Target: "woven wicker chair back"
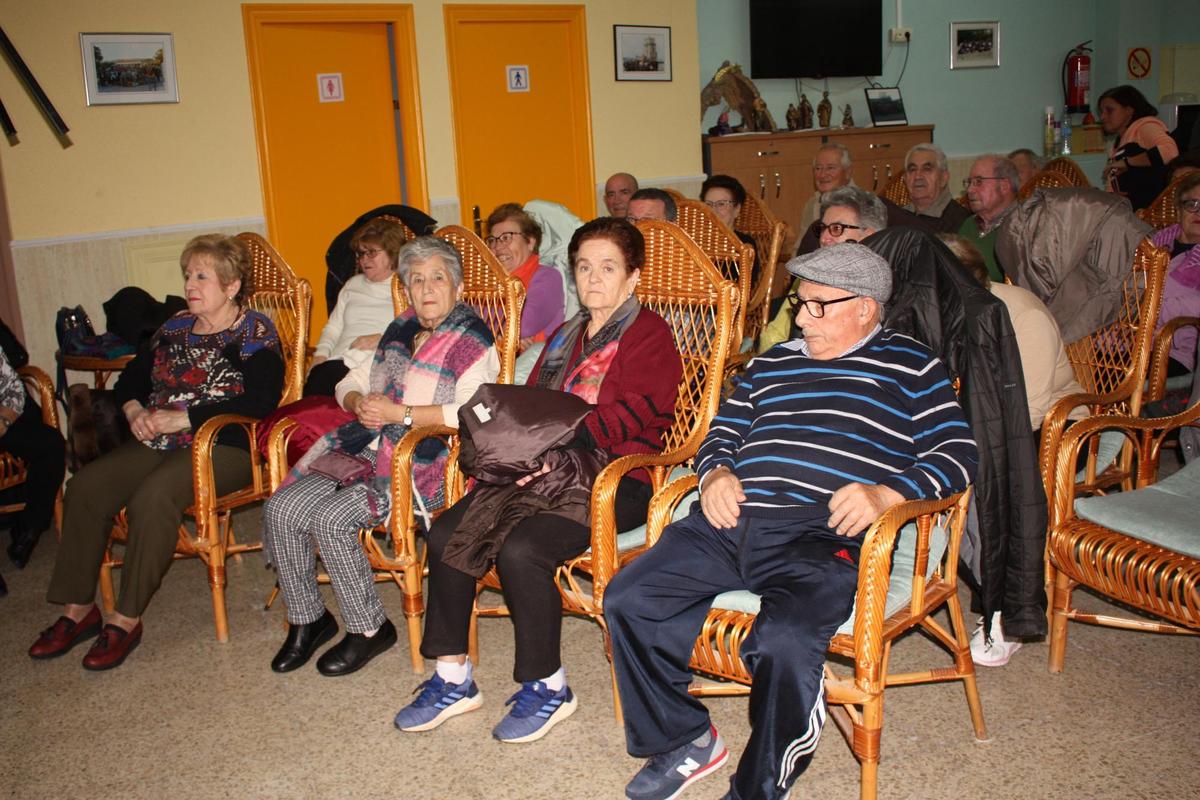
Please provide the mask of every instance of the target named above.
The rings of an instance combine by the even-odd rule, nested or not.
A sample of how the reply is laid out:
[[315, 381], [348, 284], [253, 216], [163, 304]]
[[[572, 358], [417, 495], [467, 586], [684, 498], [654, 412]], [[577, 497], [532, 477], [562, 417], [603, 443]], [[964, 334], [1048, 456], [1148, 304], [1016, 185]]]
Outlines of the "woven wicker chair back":
[[748, 194], [735, 221], [735, 229], [749, 234], [755, 241], [755, 255], [759, 268], [756, 272], [756, 279], [751, 286], [747, 305], [744, 336], [756, 339], [768, 321], [770, 300], [773, 283], [786, 231], [785, 225], [777, 219], [767, 206], [752, 194]]
[[299, 278], [269, 242], [256, 233], [244, 232], [237, 235], [249, 248], [252, 267], [254, 289], [248, 298], [247, 305], [271, 318], [280, 337], [285, 363], [285, 383], [281, 405], [300, 400], [305, 374], [310, 323], [312, 293], [310, 283], [305, 279]]
[[1161, 229], [1179, 223], [1180, 219], [1179, 211], [1176, 201], [1177, 184], [1187, 175], [1181, 175], [1176, 180], [1169, 184], [1149, 206], [1136, 212], [1139, 217], [1156, 229]]
[[1090, 188], [1091, 184], [1086, 175], [1074, 160], [1068, 157], [1058, 157], [1047, 162], [1042, 169], [1046, 171], [1060, 173], [1070, 181], [1070, 185], [1081, 188]]
[[646, 255], [636, 292], [641, 303], [656, 312], [670, 324], [683, 367], [673, 425], [663, 436], [663, 453], [689, 451], [688, 458], [697, 449], [717, 408], [726, 360], [729, 356], [733, 330], [735, 285], [717, 270], [701, 248], [677, 226], [659, 221], [642, 221], [637, 224], [645, 238]]
[[399, 225], [403, 234], [405, 243], [411, 241], [417, 237], [417, 234], [410, 228], [398, 217], [391, 215], [384, 214], [376, 218], [388, 221]]
[[1119, 316], [1115, 321], [1082, 339], [1067, 345], [1066, 350], [1078, 380], [1085, 392], [1103, 395], [1116, 394], [1126, 398], [1106, 409], [1107, 413], [1140, 414], [1143, 386], [1148, 368], [1154, 330], [1158, 315], [1169, 252], [1153, 245], [1146, 238], [1136, 249], [1130, 273], [1122, 285], [1122, 299]]
[[745, 329], [746, 303], [751, 294], [750, 283], [753, 272], [754, 247], [741, 241], [715, 214], [706, 204], [696, 200], [684, 200], [678, 204], [678, 225], [700, 248], [724, 278], [732, 280], [738, 289], [735, 310], [735, 341], [740, 344]]
[[890, 178], [887, 183], [879, 194], [879, 196], [897, 205], [902, 207], [908, 204], [911, 200], [907, 185], [904, 179], [905, 177], [904, 173], [900, 173]]
[[1020, 189], [1018, 193], [1018, 200], [1023, 201], [1029, 198], [1037, 188], [1070, 188], [1076, 185], [1064, 173], [1044, 170], [1035, 173]]

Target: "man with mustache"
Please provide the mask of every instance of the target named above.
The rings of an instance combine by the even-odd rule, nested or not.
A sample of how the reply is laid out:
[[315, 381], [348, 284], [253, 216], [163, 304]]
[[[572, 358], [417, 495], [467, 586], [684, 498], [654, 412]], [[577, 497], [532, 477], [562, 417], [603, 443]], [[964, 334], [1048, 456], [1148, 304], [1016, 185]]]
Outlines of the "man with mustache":
[[922, 142], [912, 147], [906, 155], [904, 179], [911, 199], [904, 209], [920, 217], [940, 233], [953, 233], [958, 231], [962, 224], [970, 215], [969, 211], [953, 199], [948, 188], [949, 172], [945, 154], [938, 146]]

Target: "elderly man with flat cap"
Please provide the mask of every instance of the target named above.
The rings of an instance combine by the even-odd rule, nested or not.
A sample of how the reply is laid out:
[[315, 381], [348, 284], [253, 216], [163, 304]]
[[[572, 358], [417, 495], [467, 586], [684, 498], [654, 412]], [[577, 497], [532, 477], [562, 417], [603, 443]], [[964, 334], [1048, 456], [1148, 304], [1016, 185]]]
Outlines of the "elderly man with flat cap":
[[944, 497], [967, 488], [975, 473], [978, 451], [944, 367], [922, 343], [881, 326], [881, 311], [892, 290], [889, 263], [863, 245], [844, 242], [792, 260], [786, 267], [801, 280], [791, 299], [803, 337], [778, 344], [752, 362], [733, 395], [722, 405], [696, 458], [701, 498], [689, 516], [667, 527], [657, 544], [618, 573], [604, 599], [630, 755], [648, 759], [625, 789], [630, 800], [668, 799], [723, 764], [728, 754], [702, 703], [688, 694], [690, 653], [714, 596], [730, 590], [749, 590], [761, 596], [761, 610], [740, 654], [754, 678], [749, 706], [753, 732], [732, 778], [728, 798], [782, 798], [810, 762], [824, 721], [823, 666], [830, 638], [851, 613], [857, 584], [861, 534], [894, 503]]

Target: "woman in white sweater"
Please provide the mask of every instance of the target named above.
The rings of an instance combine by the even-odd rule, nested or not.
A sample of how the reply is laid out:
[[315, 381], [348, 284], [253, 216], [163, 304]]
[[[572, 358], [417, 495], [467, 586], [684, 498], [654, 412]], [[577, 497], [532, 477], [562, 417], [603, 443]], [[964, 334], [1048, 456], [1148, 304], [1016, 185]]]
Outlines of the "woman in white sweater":
[[357, 257], [359, 273], [346, 282], [339, 293], [337, 302], [316, 346], [313, 361], [304, 389], [304, 396], [332, 396], [336, 385], [350, 369], [362, 362], [370, 361], [382, 333], [394, 318], [391, 290], [391, 278], [396, 269], [398, 254], [405, 242], [401, 227], [393, 221], [379, 218], [370, 221], [356, 231], [349, 245]]

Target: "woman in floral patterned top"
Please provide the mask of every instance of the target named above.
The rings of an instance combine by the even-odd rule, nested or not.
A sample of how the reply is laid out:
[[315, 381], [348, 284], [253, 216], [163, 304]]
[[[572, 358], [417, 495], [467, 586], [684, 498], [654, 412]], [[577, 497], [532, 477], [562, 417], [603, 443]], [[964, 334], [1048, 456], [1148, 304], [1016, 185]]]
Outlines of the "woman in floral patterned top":
[[[194, 433], [209, 418], [228, 412], [261, 418], [278, 406], [285, 377], [280, 341], [270, 318], [243, 305], [253, 289], [249, 254], [240, 239], [213, 234], [193, 238], [181, 255], [188, 309], [169, 319], [154, 336], [150, 351], [139, 355], [123, 371], [114, 389], [135, 438], [81, 469], [67, 485], [62, 540], [47, 597], [48, 602], [65, 605], [64, 614], [31, 646], [30, 655], [36, 659], [60, 656], [89, 636], [99, 635], [83, 660], [84, 668], [96, 670], [118, 667], [142, 638], [141, 616], [170, 565], [184, 510], [194, 502], [191, 446]], [[95, 587], [113, 517], [123, 506], [127, 511], [129, 532], [116, 611], [104, 626], [94, 601]], [[233, 425], [219, 433], [211, 456], [217, 494], [224, 494], [246, 485], [251, 477], [248, 446], [241, 429]]]

